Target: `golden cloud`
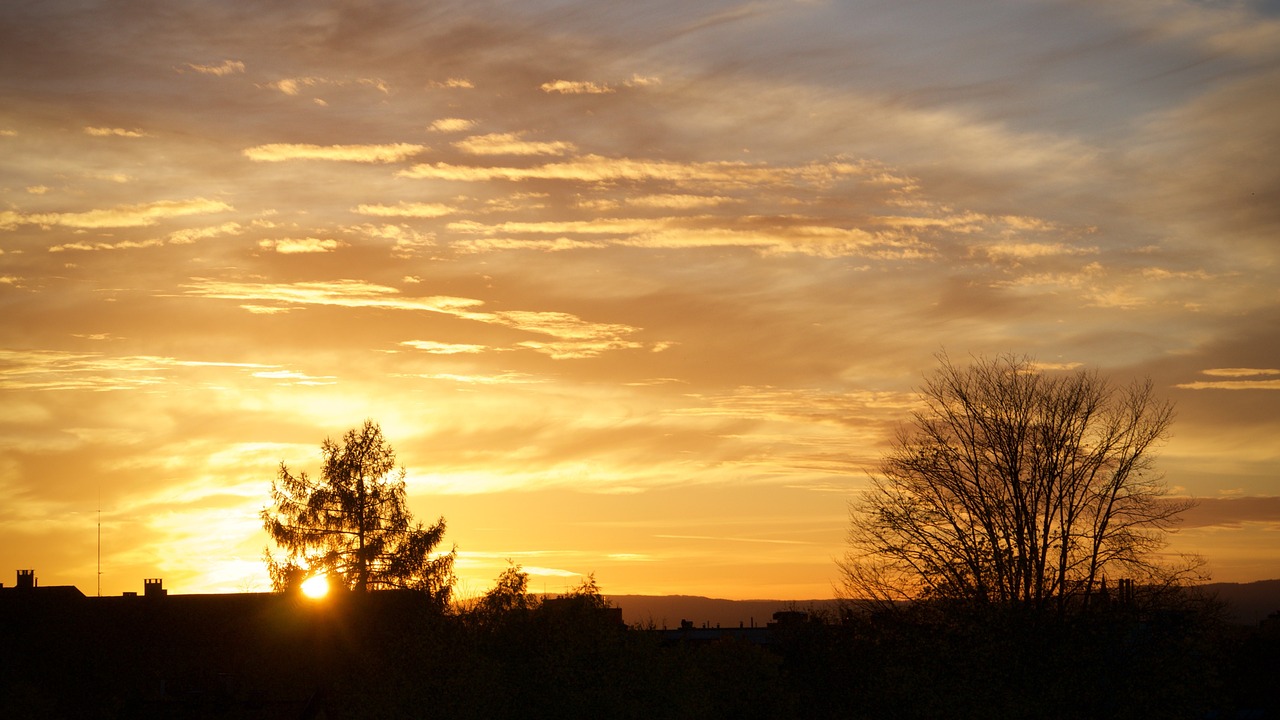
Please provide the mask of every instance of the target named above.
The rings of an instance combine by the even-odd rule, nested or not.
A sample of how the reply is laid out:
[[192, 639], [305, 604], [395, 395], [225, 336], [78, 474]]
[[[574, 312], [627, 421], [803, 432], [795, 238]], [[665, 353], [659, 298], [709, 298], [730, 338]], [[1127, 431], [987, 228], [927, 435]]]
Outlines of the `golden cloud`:
[[527, 384], [546, 383], [548, 380], [523, 373], [504, 373], [496, 375], [482, 375], [472, 374], [468, 375], [447, 373], [431, 373], [429, 374], [401, 375], [401, 377], [410, 377], [431, 380], [440, 380], [466, 384], [491, 385], [514, 384]]
[[105, 251], [135, 249], [158, 247], [165, 244], [163, 240], [157, 239], [150, 239], [137, 241], [122, 241], [114, 243], [102, 242], [89, 243], [82, 242], [65, 243], [48, 247], [48, 252], [55, 253], [70, 251]]
[[242, 61], [228, 59], [217, 65], [206, 65], [187, 63], [186, 67], [198, 73], [222, 76], [239, 73], [244, 73], [246, 66]]
[[144, 388], [169, 382], [165, 372], [177, 368], [225, 368], [249, 370], [269, 369], [275, 366], [252, 363], [186, 361], [164, 356], [111, 356], [101, 353], [80, 353], [38, 350], [25, 351], [0, 349], [0, 388], [28, 390], [69, 390], [114, 391]]
[[89, 135], [97, 137], [110, 137], [114, 136], [118, 137], [137, 138], [145, 137], [147, 134], [139, 130], [132, 130], [121, 128], [95, 127], [85, 127], [84, 132]]
[[383, 217], [401, 217], [432, 218], [439, 217], [456, 212], [456, 208], [448, 205], [436, 203], [414, 203], [402, 201], [393, 206], [378, 204], [362, 204], [356, 207], [353, 211], [359, 214]]
[[459, 354], [475, 354], [483, 352], [489, 348], [484, 345], [452, 343], [445, 343], [434, 341], [411, 340], [402, 342], [399, 344], [434, 354], [448, 355]]
[[[82, 229], [136, 227], [149, 226], [168, 218], [228, 211], [234, 209], [223, 201], [204, 198], [194, 198], [186, 200], [169, 200], [137, 205], [119, 206], [115, 208], [91, 210], [77, 213], [43, 213], [27, 215], [17, 215], [17, 222], [45, 225], [56, 225]], [[0, 225], [14, 222], [14, 218], [0, 216]]]
[[728, 247], [747, 247], [775, 253], [793, 253], [823, 257], [861, 256], [887, 259], [910, 260], [932, 257], [935, 253], [929, 246], [909, 236], [896, 236], [889, 234], [873, 234], [856, 228], [846, 229], [823, 226], [801, 226], [766, 230], [736, 230], [724, 228], [693, 228], [664, 230], [640, 234], [621, 240], [620, 244], [638, 247], [663, 248]]
[[544, 83], [540, 86], [541, 90], [548, 93], [573, 94], [604, 94], [613, 93], [614, 89], [606, 85], [600, 85], [587, 81], [578, 81], [557, 80]]
[[395, 257], [411, 257], [419, 251], [434, 244], [434, 233], [421, 233], [414, 229], [404, 225], [385, 224], [380, 226], [367, 223], [361, 225], [344, 227], [343, 231], [359, 235], [391, 241], [395, 244], [391, 251]]
[[715, 206], [735, 202], [732, 198], [717, 196], [707, 196], [683, 194], [656, 194], [628, 198], [624, 201], [630, 206], [667, 209], [690, 209]]
[[334, 79], [310, 76], [286, 78], [261, 86], [277, 90], [287, 95], [294, 96], [298, 95], [302, 87], [330, 86], [342, 87], [353, 85], [371, 87], [385, 94], [389, 93], [390, 89], [386, 82], [378, 78]]
[[799, 182], [824, 185], [842, 178], [865, 174], [868, 166], [845, 162], [815, 163], [797, 167], [776, 167], [732, 161], [685, 163], [638, 160], [587, 155], [566, 162], [552, 163], [530, 168], [500, 167], [464, 167], [446, 163], [418, 164], [397, 173], [400, 177], [465, 181], [520, 180], [562, 180], [584, 182], [631, 181], [665, 181], [679, 183], [710, 183], [725, 186], [750, 186], [788, 184]]
[[1225, 390], [1280, 390], [1280, 379], [1271, 376], [1280, 376], [1280, 369], [1266, 368], [1214, 368], [1201, 371], [1203, 375], [1214, 377], [1234, 378], [1229, 380], [1199, 381], [1175, 385], [1179, 389], [1202, 390], [1208, 389]]
[[309, 144], [276, 143], [257, 146], [245, 149], [242, 154], [256, 162], [280, 162], [294, 160], [317, 160], [371, 163], [386, 163], [400, 161], [428, 150], [424, 145], [401, 143], [396, 144], [334, 145], [324, 146]]
[[478, 253], [505, 250], [530, 250], [550, 252], [584, 249], [597, 249], [607, 247], [607, 243], [597, 241], [577, 240], [564, 237], [554, 239], [542, 240], [535, 240], [508, 238], [491, 238], [462, 240], [451, 243], [452, 247], [463, 252]]
[[434, 312], [483, 323], [500, 325], [527, 332], [550, 336], [564, 342], [558, 344], [537, 342], [523, 345], [559, 357], [585, 357], [610, 349], [636, 347], [640, 345], [621, 339], [639, 330], [628, 325], [590, 322], [568, 313], [549, 311], [504, 311], [491, 313], [478, 310], [485, 303], [480, 300], [450, 296], [404, 297], [394, 288], [353, 280], [283, 284], [225, 282], [200, 279], [186, 287], [187, 294], [202, 297], [247, 301], [257, 307], [264, 301], [287, 305], [309, 305], [351, 307], [369, 307]]
[[1098, 248], [1094, 247], [1076, 247], [1060, 243], [999, 243], [980, 247], [992, 260], [1009, 259], [1023, 259], [1090, 254], [1097, 254]]
[[560, 141], [546, 142], [525, 141], [520, 139], [520, 135], [516, 133], [493, 133], [488, 135], [474, 136], [452, 143], [455, 147], [467, 153], [477, 155], [563, 155], [576, 149], [573, 143]]
[[191, 228], [174, 231], [167, 236], [168, 242], [175, 244], [190, 244], [198, 240], [225, 234], [230, 235], [239, 235], [242, 231], [242, 226], [236, 222], [228, 222], [220, 225], [201, 228]]
[[226, 282], [199, 279], [186, 287], [187, 294], [211, 298], [251, 301], [267, 301], [290, 305], [308, 305], [354, 307], [371, 307], [425, 311], [458, 315], [470, 308], [484, 304], [479, 300], [449, 296], [403, 297], [395, 288], [349, 279], [326, 282], [304, 282], [289, 284], [247, 283]]
[[463, 78], [450, 78], [444, 81], [433, 81], [428, 83], [428, 87], [442, 89], [472, 89], [476, 86], [470, 80]]
[[456, 232], [476, 234], [519, 233], [557, 234], [564, 233], [597, 234], [625, 234], [645, 232], [666, 228], [681, 221], [673, 218], [603, 218], [589, 221], [529, 222], [512, 221], [493, 224], [486, 224], [475, 221], [460, 221], [447, 224], [448, 229]]
[[[622, 324], [596, 323], [585, 321], [574, 315], [566, 313], [549, 311], [505, 311], [486, 315], [494, 321], [521, 330], [543, 334], [567, 340], [606, 340], [630, 334], [639, 329]], [[476, 315], [468, 313], [468, 317]]]
[[556, 360], [569, 359], [582, 359], [595, 357], [608, 351], [641, 348], [642, 344], [637, 342], [620, 340], [609, 340], [607, 341], [549, 342], [527, 341], [518, 343], [518, 345], [547, 355]]
[[300, 238], [266, 239], [259, 241], [259, 246], [265, 249], [270, 249], [281, 254], [300, 254], [333, 252], [344, 244], [334, 239], [322, 239], [311, 237]]
[[476, 121], [459, 118], [443, 118], [435, 121], [429, 126], [429, 130], [435, 132], [459, 132], [468, 130], [476, 125]]
[[1175, 385], [1175, 387], [1182, 389], [1199, 390], [1211, 389], [1222, 390], [1280, 390], [1280, 379], [1261, 379], [1257, 380], [1200, 381]]
[[[891, 259], [917, 259], [934, 256], [933, 249], [913, 236], [886, 232], [872, 233], [856, 228], [847, 229], [820, 225], [796, 225], [746, 230], [721, 227], [696, 227], [699, 218], [662, 217], [658, 218], [606, 218], [590, 221], [480, 223], [476, 221], [460, 221], [448, 224], [450, 231], [467, 234], [502, 235], [514, 233], [537, 234], [588, 234], [617, 236], [611, 242], [618, 245], [657, 248], [748, 247], [772, 252], [795, 253], [826, 257], [861, 256]], [[564, 238], [553, 241], [495, 239], [485, 241], [464, 241], [455, 243], [455, 247], [468, 247], [474, 250], [527, 248], [549, 250], [600, 247], [601, 243], [584, 244]]]
[[632, 78], [624, 83], [626, 85], [630, 87], [648, 87], [662, 84], [661, 78], [654, 76], [641, 76], [637, 74], [633, 74]]
[[1201, 371], [1203, 374], [1212, 376], [1225, 377], [1239, 377], [1280, 375], [1280, 369], [1231, 368], [1218, 368]]
[[308, 386], [331, 385], [336, 384], [336, 378], [332, 376], [326, 376], [316, 377], [293, 371], [283, 370], [273, 370], [252, 373], [256, 378], [289, 381], [281, 384]]

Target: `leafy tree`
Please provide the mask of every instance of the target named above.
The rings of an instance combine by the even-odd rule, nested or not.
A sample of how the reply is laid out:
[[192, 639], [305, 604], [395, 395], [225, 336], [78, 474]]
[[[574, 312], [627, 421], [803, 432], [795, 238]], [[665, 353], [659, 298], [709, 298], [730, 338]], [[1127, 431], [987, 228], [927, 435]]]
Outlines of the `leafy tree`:
[[538, 599], [528, 593], [528, 573], [524, 572], [520, 565], [512, 563], [498, 575], [493, 587], [477, 602], [473, 612], [485, 618], [491, 618], [513, 612], [522, 612], [534, 609], [538, 603]]
[[367, 419], [361, 428], [346, 431], [340, 444], [326, 437], [321, 447], [323, 463], [319, 480], [302, 473], [294, 475], [282, 461], [271, 491], [273, 507], [261, 510], [265, 530], [287, 556], [279, 562], [268, 549], [266, 558], [274, 589], [283, 590], [301, 574], [323, 573], [354, 591], [399, 588], [423, 591], [443, 607], [452, 589], [455, 552], [435, 552], [445, 533], [444, 517], [429, 527], [414, 522], [406, 506], [405, 469], [395, 470], [395, 453], [376, 423]]
[[1172, 577], [1153, 560], [1179, 515], [1192, 503], [1169, 499], [1161, 477], [1154, 472], [1154, 448], [1166, 435], [1173, 417], [1172, 405], [1155, 398], [1150, 379], [1118, 388], [1093, 371], [1045, 372], [1028, 357], [977, 358], [970, 367], [958, 367], [942, 354], [939, 368], [919, 390], [921, 406], [884, 458], [869, 490], [851, 504], [850, 550], [841, 564], [845, 593], [851, 597], [883, 599], [940, 598], [1065, 611], [1073, 597], [1088, 597], [1099, 589], [1107, 573], [1130, 578]]

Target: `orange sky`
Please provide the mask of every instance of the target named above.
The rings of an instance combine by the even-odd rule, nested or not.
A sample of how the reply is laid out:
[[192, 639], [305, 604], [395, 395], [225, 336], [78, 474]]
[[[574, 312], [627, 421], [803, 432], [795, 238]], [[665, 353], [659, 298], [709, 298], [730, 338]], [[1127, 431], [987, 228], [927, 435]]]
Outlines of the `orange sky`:
[[259, 517], [278, 462], [315, 473], [321, 440], [374, 418], [398, 452], [418, 517], [446, 516], [464, 595], [483, 591], [510, 558], [526, 566], [534, 589], [559, 592], [593, 571], [605, 592], [785, 598], [830, 597], [845, 533], [846, 503], [863, 485], [936, 353], [1028, 353], [1053, 366], [1093, 365], [1119, 380], [1149, 374], [1180, 412], [1159, 464], [1176, 492], [1201, 498], [1173, 549], [1203, 553], [1217, 581], [1280, 578], [1280, 30], [1280, 9], [1273, 1], [995, 2], [409, 2], [219, 3], [186, 1], [3, 3], [0, 20], [0, 582], [30, 566], [45, 584], [73, 584], [94, 593], [99, 502], [104, 594], [141, 589], [142, 577], [162, 577], [175, 593], [266, 589]]

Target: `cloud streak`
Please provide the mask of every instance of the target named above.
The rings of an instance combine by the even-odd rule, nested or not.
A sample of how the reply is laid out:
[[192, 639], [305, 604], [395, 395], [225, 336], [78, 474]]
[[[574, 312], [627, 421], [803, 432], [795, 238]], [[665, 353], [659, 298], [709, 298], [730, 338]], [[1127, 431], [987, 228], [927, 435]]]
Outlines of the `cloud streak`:
[[253, 162], [284, 162], [300, 160], [309, 160], [382, 164], [402, 161], [423, 152], [428, 148], [422, 145], [407, 143], [381, 144], [330, 145], [324, 146], [312, 144], [283, 143], [275, 143], [246, 148], [242, 153]]
[[130, 228], [151, 226], [168, 219], [196, 215], [226, 212], [234, 209], [224, 201], [200, 197], [183, 200], [165, 200], [142, 204], [117, 206], [110, 208], [73, 212], [36, 213], [24, 214], [10, 212], [0, 216], [0, 225], [33, 224], [81, 229]]

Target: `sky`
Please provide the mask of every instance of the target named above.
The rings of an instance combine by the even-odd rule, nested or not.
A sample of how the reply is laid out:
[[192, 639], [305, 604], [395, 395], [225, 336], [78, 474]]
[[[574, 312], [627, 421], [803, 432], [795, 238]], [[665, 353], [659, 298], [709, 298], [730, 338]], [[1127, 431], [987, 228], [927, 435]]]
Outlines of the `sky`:
[[852, 501], [917, 402], [913, 393], [944, 351], [954, 359], [1014, 352], [1056, 369], [1093, 368], [1120, 384], [1148, 376], [1178, 415], [1157, 463], [1174, 495], [1198, 498], [1168, 550], [1202, 554], [1214, 581], [1241, 582], [1280, 577], [1280, 26], [1275, 0], [667, 1], [266, 2], [70, 1], [0, 3], [0, 583], [31, 567], [43, 583], [117, 595], [157, 576], [175, 593], [267, 590], [260, 513], [279, 465], [318, 473], [321, 441], [374, 419], [406, 468], [410, 510], [422, 521], [445, 517], [463, 596], [483, 592], [510, 560], [524, 566], [534, 591], [561, 592], [593, 573], [604, 592], [793, 599], [832, 597]]

